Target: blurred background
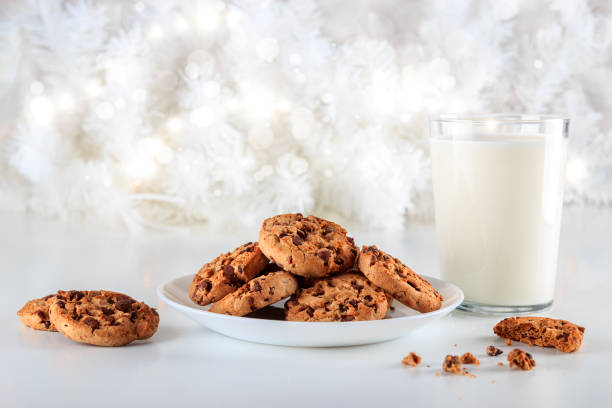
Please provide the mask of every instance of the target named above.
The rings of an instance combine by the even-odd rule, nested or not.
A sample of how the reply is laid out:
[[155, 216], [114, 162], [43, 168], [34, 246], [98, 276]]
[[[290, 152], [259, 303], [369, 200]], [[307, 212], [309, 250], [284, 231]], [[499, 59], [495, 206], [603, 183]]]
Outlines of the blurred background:
[[218, 231], [256, 226], [273, 213], [297, 211], [312, 213], [369, 228], [401, 229], [407, 222], [433, 220], [427, 115], [443, 112], [513, 112], [562, 114], [571, 117], [566, 204], [605, 207], [612, 205], [612, 2], [576, 0], [556, 1], [320, 1], [304, 0], [282, 1], [71, 1], [2, 1], [0, 24], [0, 210], [24, 212], [68, 220], [85, 220], [113, 228], [169, 230], [200, 226]]

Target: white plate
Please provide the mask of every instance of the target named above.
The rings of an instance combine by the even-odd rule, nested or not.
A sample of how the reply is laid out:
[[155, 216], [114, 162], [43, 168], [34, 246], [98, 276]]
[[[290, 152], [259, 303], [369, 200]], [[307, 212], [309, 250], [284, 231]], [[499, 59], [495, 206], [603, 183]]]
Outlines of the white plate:
[[208, 312], [209, 306], [198, 306], [189, 299], [188, 290], [194, 275], [187, 275], [167, 282], [158, 287], [157, 294], [166, 303], [209, 329], [230, 337], [253, 342], [286, 346], [322, 347], [359, 345], [385, 341], [404, 336], [417, 328], [443, 317], [456, 308], [463, 300], [464, 294], [457, 286], [441, 280], [424, 276], [438, 291], [444, 298], [441, 309], [433, 312], [420, 313], [405, 306], [397, 301], [393, 301], [394, 311], [389, 311], [384, 320], [339, 322], [295, 322], [282, 320], [284, 300], [278, 302], [273, 305], [244, 317], [239, 317]]

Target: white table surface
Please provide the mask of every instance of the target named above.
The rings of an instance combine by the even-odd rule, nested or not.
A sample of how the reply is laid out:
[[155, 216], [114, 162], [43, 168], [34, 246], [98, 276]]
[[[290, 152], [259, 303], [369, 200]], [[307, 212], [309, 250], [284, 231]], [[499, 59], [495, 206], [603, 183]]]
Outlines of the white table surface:
[[[0, 407], [27, 406], [50, 407], [77, 403], [85, 407], [196, 406], [210, 407], [229, 406], [269, 407], [344, 406], [497, 406], [580, 407], [612, 406], [612, 304], [612, 212], [565, 209], [555, 304], [548, 314], [584, 325], [587, 331], [582, 349], [570, 355], [549, 349], [519, 345], [533, 354], [538, 366], [530, 373], [497, 366], [510, 349], [492, 334], [492, 326], [501, 319], [456, 312], [399, 340], [365, 346], [321, 349], [291, 348], [253, 344], [228, 338], [207, 330], [157, 301], [155, 287], [170, 278], [196, 272], [204, 262], [246, 240], [256, 239], [256, 231], [227, 235], [200, 233], [130, 235], [122, 232], [103, 232], [93, 227], [32, 218], [11, 214], [0, 214], [0, 259], [3, 294], [0, 298], [0, 320], [3, 334], [0, 338]], [[21, 325], [15, 314], [25, 301], [51, 293], [58, 289], [108, 289], [120, 291], [159, 307], [161, 319], [159, 331], [152, 339], [119, 348], [101, 348], [73, 343], [59, 334], [34, 331]], [[375, 243], [411, 264], [415, 270], [438, 277], [436, 240], [433, 226], [413, 226], [401, 233], [353, 233], [358, 244]], [[445, 355], [472, 351], [483, 363], [478, 367], [467, 366], [478, 378], [444, 375], [436, 376]], [[403, 367], [399, 361], [412, 350], [424, 358], [419, 368]], [[498, 358], [484, 356], [485, 347], [493, 343], [507, 352]]]

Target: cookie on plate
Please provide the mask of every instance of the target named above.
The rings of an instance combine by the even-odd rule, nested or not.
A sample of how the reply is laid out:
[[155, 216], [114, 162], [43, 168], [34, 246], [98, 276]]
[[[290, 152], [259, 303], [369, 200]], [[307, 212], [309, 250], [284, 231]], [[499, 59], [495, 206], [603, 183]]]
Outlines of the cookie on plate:
[[405, 305], [420, 312], [430, 312], [440, 309], [443, 298], [430, 283], [417, 274], [399, 260], [387, 254], [380, 250], [375, 246], [363, 246], [358, 261], [359, 269], [371, 282], [380, 287], [390, 294], [396, 299]]
[[355, 273], [346, 273], [318, 280], [313, 286], [301, 290], [292, 296], [285, 304], [286, 320], [295, 321], [310, 321], [314, 322], [333, 321], [354, 321], [375, 320], [384, 318], [388, 307], [387, 298], [383, 290], [370, 283], [363, 275]]
[[126, 295], [115, 292], [100, 290], [94, 291], [58, 291], [55, 302], [50, 305], [50, 321], [65, 337], [78, 342], [101, 346], [121, 346], [136, 340], [148, 339], [156, 332], [159, 322], [159, 316], [157, 312], [142, 302], [138, 302]]
[[55, 295], [49, 295], [42, 298], [29, 300], [17, 313], [22, 323], [26, 326], [36, 330], [49, 331], [58, 331], [49, 319], [49, 305], [55, 301]]
[[291, 274], [285, 271], [273, 272], [257, 277], [246, 283], [237, 290], [229, 294], [219, 301], [213, 304], [209, 311], [216, 313], [238, 316], [243, 316], [254, 311], [274, 303], [295, 293], [298, 288], [298, 284], [296, 278]]
[[553, 347], [563, 352], [569, 353], [579, 349], [582, 343], [585, 328], [567, 321], [543, 317], [534, 317], [524, 316], [506, 318], [495, 325], [494, 329], [494, 333], [503, 338], [514, 340], [533, 345], [548, 347]]
[[310, 215], [305, 217], [298, 213], [278, 215], [264, 221], [259, 236], [259, 244], [263, 253], [273, 262], [279, 265], [286, 271], [305, 277], [319, 278], [346, 271], [353, 266], [357, 256], [358, 250], [352, 238], [347, 236], [344, 228], [332, 222]]
[[266, 266], [268, 262], [259, 248], [258, 244], [249, 242], [240, 246], [232, 251], [221, 255], [212, 261], [204, 265], [195, 276], [190, 286], [189, 293], [190, 297], [195, 303], [203, 306], [218, 301], [228, 294], [236, 290], [259, 274]]

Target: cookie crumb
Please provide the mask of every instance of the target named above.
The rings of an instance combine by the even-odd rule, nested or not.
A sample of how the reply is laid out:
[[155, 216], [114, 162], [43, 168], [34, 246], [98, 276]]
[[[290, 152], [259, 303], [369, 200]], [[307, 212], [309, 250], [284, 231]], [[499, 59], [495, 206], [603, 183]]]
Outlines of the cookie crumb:
[[511, 346], [513, 344], [511, 339], [505, 339], [505, 342], [507, 346]]
[[422, 359], [420, 356], [413, 352], [410, 352], [407, 356], [403, 358], [402, 363], [403, 365], [410, 366], [414, 367], [419, 365]]
[[464, 368], [463, 367], [461, 374], [461, 375], [465, 376], [469, 376], [471, 378], [476, 378], [476, 375], [470, 373]]
[[504, 366], [504, 363], [502, 362], [498, 362], [497, 365], [500, 366]]
[[508, 355], [508, 360], [510, 363], [510, 367], [516, 367], [522, 370], [529, 370], [533, 369], [536, 365], [535, 361], [530, 354], [521, 350], [517, 348], [511, 351]]
[[471, 353], [469, 352], [465, 352], [460, 358], [460, 362], [464, 364], [475, 364], [476, 366], [480, 365], [480, 363], [478, 359]]
[[497, 356], [504, 353], [503, 352], [501, 349], [500, 349], [492, 345], [489, 345], [486, 350], [486, 354], [490, 356]]
[[438, 377], [441, 375], [439, 374], [441, 373], [437, 372], [434, 374]]
[[456, 375], [460, 374], [461, 370], [461, 363], [458, 356], [452, 355], [447, 355], [444, 360], [443, 365], [442, 367], [444, 372], [448, 372]]

